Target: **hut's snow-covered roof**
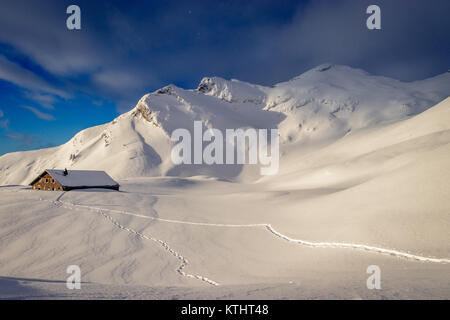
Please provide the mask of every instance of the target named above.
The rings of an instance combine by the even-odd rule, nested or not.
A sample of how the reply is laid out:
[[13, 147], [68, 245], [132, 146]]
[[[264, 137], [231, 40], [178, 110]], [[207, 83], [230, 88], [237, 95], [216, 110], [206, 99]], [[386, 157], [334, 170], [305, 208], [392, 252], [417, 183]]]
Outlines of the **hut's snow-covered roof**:
[[68, 170], [68, 174], [64, 176], [64, 170], [59, 170], [49, 169], [44, 171], [47, 172], [62, 186], [65, 187], [86, 187], [109, 186], [116, 186], [119, 184], [111, 178], [107, 173], [103, 171], [83, 170]]

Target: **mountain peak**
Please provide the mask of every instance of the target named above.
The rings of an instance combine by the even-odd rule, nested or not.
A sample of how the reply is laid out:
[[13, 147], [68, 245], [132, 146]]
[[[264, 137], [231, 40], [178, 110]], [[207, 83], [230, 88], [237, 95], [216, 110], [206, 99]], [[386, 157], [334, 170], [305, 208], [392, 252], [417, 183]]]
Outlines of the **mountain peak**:
[[313, 69], [315, 71], [319, 72], [323, 72], [328, 70], [332, 68], [335, 65], [328, 63], [324, 63], [326, 64], [322, 64]]
[[156, 94], [165, 94], [172, 95], [174, 94], [177, 87], [175, 85], [171, 84], [168, 85], [155, 91]]
[[132, 116], [136, 117], [140, 117], [144, 119], [152, 124], [157, 127], [161, 127], [157, 120], [159, 112], [157, 111], [153, 111], [149, 106], [147, 102], [150, 96], [149, 93], [141, 98], [136, 106], [132, 111]]
[[363, 77], [370, 76], [370, 74], [365, 71], [361, 69], [347, 66], [329, 63], [324, 63], [313, 68], [289, 80], [288, 82], [297, 80], [302, 79], [309, 79], [312, 81], [321, 81], [331, 76], [338, 78]]
[[224, 79], [219, 77], [204, 77], [200, 82], [196, 90], [205, 94], [207, 94], [214, 90], [216, 90], [220, 87], [223, 87], [224, 83], [228, 81]]
[[243, 103], [252, 102], [258, 104], [262, 103], [266, 96], [265, 92], [267, 88], [234, 79], [228, 80], [218, 77], [204, 77], [201, 81], [197, 89], [196, 90], [206, 95], [213, 96], [225, 101], [232, 103]]

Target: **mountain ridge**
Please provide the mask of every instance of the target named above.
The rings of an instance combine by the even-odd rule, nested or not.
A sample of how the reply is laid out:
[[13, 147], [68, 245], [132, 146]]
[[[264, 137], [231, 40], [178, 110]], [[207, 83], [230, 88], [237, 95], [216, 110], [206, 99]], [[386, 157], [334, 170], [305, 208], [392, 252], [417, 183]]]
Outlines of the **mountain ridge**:
[[243, 175], [252, 166], [175, 166], [171, 163], [170, 154], [173, 143], [170, 139], [171, 132], [178, 128], [185, 128], [191, 131], [193, 121], [202, 121], [206, 128], [279, 128], [281, 153], [285, 158], [294, 150], [323, 146], [361, 129], [375, 127], [391, 122], [396, 122], [421, 113], [447, 97], [450, 92], [450, 73], [419, 81], [407, 82], [371, 75], [363, 70], [339, 65], [323, 64], [287, 81], [278, 83], [271, 87], [257, 85], [233, 79], [229, 80], [218, 77], [204, 77], [196, 89], [185, 90], [172, 84], [145, 95], [140, 99], [135, 107], [105, 124], [84, 129], [63, 145], [53, 148], [6, 154], [0, 157], [0, 184], [25, 184], [45, 169], [59, 168], [88, 169], [104, 169], [118, 180], [126, 177], [145, 176], [176, 175], [184, 176], [201, 175], [233, 179]]

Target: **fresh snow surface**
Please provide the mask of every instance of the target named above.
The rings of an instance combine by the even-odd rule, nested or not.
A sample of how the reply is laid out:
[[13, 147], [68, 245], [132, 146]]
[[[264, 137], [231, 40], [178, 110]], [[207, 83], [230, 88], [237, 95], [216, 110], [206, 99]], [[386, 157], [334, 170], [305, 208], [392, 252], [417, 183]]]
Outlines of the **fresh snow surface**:
[[[450, 201], [448, 195], [450, 188], [450, 77], [448, 73], [427, 80], [405, 83], [342, 66], [322, 65], [296, 78], [269, 88], [232, 80], [205, 77], [197, 90], [184, 90], [171, 85], [143, 97], [135, 108], [107, 124], [83, 130], [61, 147], [8, 154], [0, 157], [0, 277], [0, 298], [40, 298], [235, 299], [315, 299], [450, 299]], [[175, 128], [192, 126], [193, 120], [203, 120], [207, 128], [280, 128], [280, 169], [277, 175], [260, 177], [256, 166], [174, 166], [170, 160], [170, 132]], [[121, 184], [121, 192], [97, 189], [56, 192], [33, 191], [26, 185], [45, 168], [105, 170]], [[81, 290], [66, 290], [67, 265], [80, 265], [83, 281]], [[381, 268], [381, 290], [367, 290], [367, 267], [375, 264]]]

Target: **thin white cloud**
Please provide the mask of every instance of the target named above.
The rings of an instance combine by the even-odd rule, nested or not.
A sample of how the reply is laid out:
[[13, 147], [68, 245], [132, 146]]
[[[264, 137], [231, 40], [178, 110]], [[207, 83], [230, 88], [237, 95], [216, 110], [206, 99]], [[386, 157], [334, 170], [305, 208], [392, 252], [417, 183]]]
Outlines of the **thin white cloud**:
[[102, 87], [108, 90], [122, 90], [138, 88], [143, 85], [141, 78], [136, 76], [130, 72], [127, 72], [123, 70], [109, 70], [97, 73], [93, 76], [93, 81]]
[[34, 113], [37, 117], [44, 120], [51, 121], [56, 119], [53, 115], [42, 112], [35, 108], [30, 106], [24, 106], [23, 108], [27, 109]]
[[53, 104], [57, 102], [59, 100], [53, 95], [45, 94], [34, 92], [29, 92], [25, 93], [26, 97], [34, 102], [38, 103], [43, 107], [50, 110], [53, 110], [54, 108]]
[[55, 74], [62, 75], [71, 75], [78, 72], [88, 72], [102, 64], [102, 59], [96, 41], [92, 38], [97, 34], [92, 29], [88, 32], [71, 32], [67, 30], [65, 22], [65, 7], [50, 1], [41, 1], [16, 0], [12, 1], [3, 1], [0, 13], [0, 41], [10, 44], [16, 49], [30, 58], [45, 69]]
[[33, 143], [34, 139], [34, 136], [32, 135], [27, 135], [20, 133], [17, 133], [13, 134], [7, 134], [6, 137], [12, 140], [17, 141], [21, 143], [21, 146], [29, 146]]
[[35, 91], [41, 91], [52, 94], [62, 97], [67, 97], [67, 95], [64, 91], [57, 89], [53, 87], [34, 73], [9, 60], [5, 57], [0, 55], [0, 79], [10, 82], [20, 87]]

